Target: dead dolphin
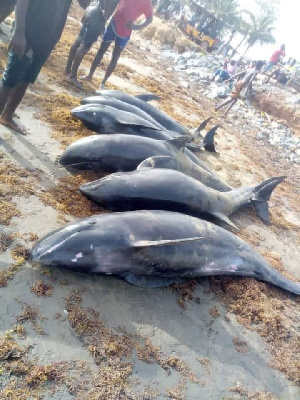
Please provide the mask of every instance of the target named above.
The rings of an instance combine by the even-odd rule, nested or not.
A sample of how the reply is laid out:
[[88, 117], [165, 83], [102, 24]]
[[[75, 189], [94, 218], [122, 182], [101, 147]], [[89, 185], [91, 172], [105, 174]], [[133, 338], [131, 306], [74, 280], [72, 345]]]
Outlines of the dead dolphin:
[[97, 171], [113, 172], [122, 171], [130, 171], [135, 170], [142, 161], [150, 157], [157, 155], [164, 155], [175, 159], [179, 170], [197, 179], [208, 186], [221, 191], [231, 190], [232, 188], [211, 172], [192, 161], [187, 154], [186, 148], [184, 150], [185, 142], [189, 139], [182, 136], [166, 141], [158, 140], [145, 137], [122, 134], [116, 134], [114, 135], [95, 135], [81, 139], [69, 145], [62, 155], [59, 162], [62, 166], [77, 169], [89, 169]]
[[[221, 192], [225, 192], [232, 191], [234, 188], [228, 185], [223, 182], [223, 185], [220, 184], [219, 179], [216, 179], [216, 175], [210, 171], [212, 175], [207, 175], [199, 172], [199, 168], [195, 167], [194, 165], [190, 165], [188, 169], [186, 169], [185, 165], [178, 161], [177, 157], [161, 156], [154, 156], [144, 160], [136, 169], [155, 168], [163, 169], [161, 168], [171, 169], [185, 173], [203, 183], [211, 188], [215, 189]], [[250, 205], [254, 207], [257, 213], [263, 222], [270, 225], [270, 218], [267, 205], [265, 202], [257, 201], [254, 199], [252, 199]], [[275, 178], [271, 178], [264, 182], [271, 184]]]
[[[103, 97], [99, 96], [101, 103], [88, 103], [75, 108], [70, 112], [74, 117], [80, 120], [90, 129], [98, 133], [109, 134], [120, 133], [144, 136], [159, 140], [168, 140], [181, 135], [176, 132], [172, 132], [168, 131], [154, 120], [145, 113], [137, 113], [129, 107], [136, 108], [109, 97], [106, 97], [107, 101]], [[215, 131], [210, 130], [206, 135], [202, 142], [204, 148], [211, 152], [215, 152], [214, 139]], [[190, 139], [185, 143], [187, 147], [200, 150], [201, 145], [197, 145], [189, 143]], [[142, 115], [146, 114], [146, 118]]]
[[257, 186], [240, 188], [227, 192], [220, 192], [210, 188], [191, 177], [177, 171], [170, 169], [152, 169], [148, 168], [129, 172], [121, 172], [110, 175], [98, 180], [81, 185], [79, 190], [91, 199], [99, 203], [106, 208], [117, 211], [156, 209], [171, 211], [175, 211], [195, 216], [202, 217], [209, 215], [213, 216], [231, 226], [235, 226], [227, 217], [252, 200], [266, 203], [266, 208], [268, 208], [267, 202], [272, 192], [277, 185], [283, 181], [284, 177], [272, 178], [272, 181], [268, 180]]
[[121, 91], [115, 90], [99, 90], [95, 92], [96, 95], [107, 96], [113, 97], [117, 99], [137, 107], [149, 114], [153, 118], [168, 130], [176, 132], [182, 135], [191, 135], [191, 132], [169, 116], [169, 115], [150, 104], [126, 93]]
[[133, 128], [147, 128], [153, 130], [159, 130], [160, 128], [154, 123], [130, 112], [123, 111], [107, 105], [99, 104], [87, 104], [78, 106], [71, 110], [71, 114], [77, 119], [81, 120], [87, 127], [93, 131], [106, 134], [110, 133], [121, 132], [128, 127], [129, 131]]
[[74, 271], [117, 276], [134, 285], [148, 287], [160, 287], [169, 285], [181, 279], [220, 275], [246, 276], [267, 282], [295, 294], [300, 295], [300, 284], [287, 279], [276, 270], [258, 253], [249, 245], [233, 234], [217, 226], [205, 221], [183, 214], [165, 211], [137, 211], [131, 212], [104, 214], [94, 216], [81, 220], [73, 222], [49, 234], [35, 245], [31, 252], [31, 261], [49, 267], [53, 266], [66, 268]]
[[157, 95], [151, 93], [147, 93], [145, 94], [141, 94], [133, 96], [141, 100], [146, 102], [153, 101], [160, 101], [161, 99], [161, 97]]
[[[109, 96], [103, 96], [97, 95], [99, 96], [92, 96], [84, 98], [81, 102], [82, 105], [89, 104], [97, 104], [112, 107], [118, 110], [129, 112], [143, 118], [148, 121], [159, 129], [162, 130], [167, 130], [162, 125], [153, 118], [147, 113], [141, 109], [137, 107], [123, 101], [114, 98]], [[179, 135], [176, 131], [175, 133]]]

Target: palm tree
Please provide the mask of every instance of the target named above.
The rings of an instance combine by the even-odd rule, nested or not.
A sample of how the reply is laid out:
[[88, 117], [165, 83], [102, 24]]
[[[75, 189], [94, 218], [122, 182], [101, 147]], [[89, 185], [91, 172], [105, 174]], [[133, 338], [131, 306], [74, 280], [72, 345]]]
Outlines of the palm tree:
[[246, 54], [249, 49], [257, 43], [260, 43], [261, 45], [266, 44], [275, 43], [275, 39], [272, 33], [274, 29], [274, 17], [271, 12], [269, 13], [264, 12], [263, 14], [255, 15], [251, 11], [244, 10], [244, 14], [247, 14], [248, 20], [245, 25], [246, 27], [248, 24], [247, 41], [247, 46], [244, 55]]
[[202, 0], [197, 2], [200, 4], [208, 10], [212, 11], [218, 18], [223, 20], [232, 26], [235, 26], [238, 20], [238, 13], [239, 1], [237, 0]]

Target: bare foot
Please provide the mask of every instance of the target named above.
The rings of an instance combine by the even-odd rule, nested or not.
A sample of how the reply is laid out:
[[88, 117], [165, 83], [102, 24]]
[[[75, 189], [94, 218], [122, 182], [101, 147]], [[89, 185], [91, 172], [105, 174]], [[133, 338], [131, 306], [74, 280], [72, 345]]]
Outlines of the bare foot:
[[105, 83], [101, 83], [100, 86], [101, 91], [102, 90], [106, 90]]
[[67, 67], [64, 72], [65, 76], [69, 76], [71, 73], [71, 69], [67, 69]]
[[20, 125], [19, 125], [12, 120], [7, 120], [3, 118], [0, 118], [0, 124], [12, 129], [13, 130], [23, 135], [27, 135], [28, 132], [27, 132], [26, 128]]
[[85, 76], [80, 76], [79, 79], [86, 81], [91, 81], [92, 80], [92, 76], [87, 75]]
[[82, 89], [82, 85], [78, 82], [77, 78], [75, 77], [68, 76], [67, 78], [69, 82], [70, 82], [76, 87], [79, 89]]

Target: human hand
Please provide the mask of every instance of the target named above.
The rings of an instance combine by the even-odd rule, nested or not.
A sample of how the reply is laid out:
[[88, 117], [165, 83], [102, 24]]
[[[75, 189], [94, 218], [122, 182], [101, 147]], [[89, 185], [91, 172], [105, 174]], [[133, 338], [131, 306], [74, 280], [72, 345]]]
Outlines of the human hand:
[[15, 30], [11, 38], [8, 49], [11, 50], [20, 57], [23, 57], [25, 52], [26, 44], [25, 32], [24, 30], [20, 31], [19, 30]]
[[135, 25], [132, 21], [128, 21], [126, 24], [127, 29], [132, 30], [137, 30], [137, 25]]

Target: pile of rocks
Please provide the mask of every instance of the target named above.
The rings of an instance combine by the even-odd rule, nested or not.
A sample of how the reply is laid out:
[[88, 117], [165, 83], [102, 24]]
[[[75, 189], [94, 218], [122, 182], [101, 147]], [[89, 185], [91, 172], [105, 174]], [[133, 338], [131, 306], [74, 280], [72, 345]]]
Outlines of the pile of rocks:
[[[248, 100], [246, 101], [239, 101], [232, 109], [230, 116], [232, 123], [242, 134], [246, 134], [250, 131], [255, 133], [257, 140], [267, 140], [271, 144], [280, 149], [280, 156], [289, 160], [294, 163], [300, 163], [300, 140], [293, 132], [290, 128], [275, 120], [272, 121], [269, 115], [261, 112], [253, 107]], [[180, 83], [184, 88], [189, 88], [191, 83], [196, 83], [200, 85], [200, 93], [210, 99], [226, 98], [230, 91], [229, 85], [221, 85], [210, 81], [214, 71], [223, 65], [223, 60], [219, 59], [213, 55], [207, 55], [203, 53], [197, 53], [190, 51], [180, 54], [175, 51], [169, 46], [162, 46], [162, 53], [163, 57], [168, 59], [175, 64], [168, 69], [180, 73]], [[262, 91], [270, 90], [270, 85], [266, 85], [262, 79], [254, 84], [255, 90]], [[287, 102], [294, 104], [300, 104], [300, 96], [296, 94], [292, 94], [287, 97]], [[277, 88], [273, 90], [281, 90]]]

